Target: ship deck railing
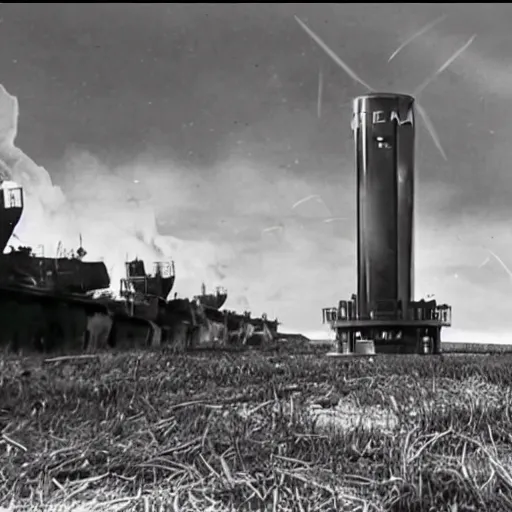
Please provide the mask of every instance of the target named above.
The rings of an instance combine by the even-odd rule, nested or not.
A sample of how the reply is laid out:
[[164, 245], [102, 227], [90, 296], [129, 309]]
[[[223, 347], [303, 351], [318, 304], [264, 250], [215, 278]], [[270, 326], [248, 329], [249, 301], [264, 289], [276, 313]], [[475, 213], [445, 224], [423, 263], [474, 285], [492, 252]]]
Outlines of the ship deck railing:
[[163, 262], [154, 262], [153, 265], [153, 277], [159, 274], [164, 278], [169, 278], [175, 276], [175, 266], [174, 261], [167, 262]]

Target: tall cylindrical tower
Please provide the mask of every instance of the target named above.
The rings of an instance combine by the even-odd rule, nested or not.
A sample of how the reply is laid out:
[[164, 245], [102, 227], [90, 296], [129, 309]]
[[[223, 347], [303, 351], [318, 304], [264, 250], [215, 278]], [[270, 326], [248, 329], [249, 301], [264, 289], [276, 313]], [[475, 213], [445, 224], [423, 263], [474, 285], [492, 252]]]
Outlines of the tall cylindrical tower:
[[358, 312], [361, 319], [369, 318], [371, 312], [389, 311], [390, 305], [396, 305], [400, 300], [403, 317], [407, 315], [408, 306], [413, 294], [413, 239], [414, 149], [415, 137], [414, 98], [409, 95], [381, 93], [376, 93], [356, 98], [353, 105], [353, 126], [355, 140], [357, 179], [357, 267]]

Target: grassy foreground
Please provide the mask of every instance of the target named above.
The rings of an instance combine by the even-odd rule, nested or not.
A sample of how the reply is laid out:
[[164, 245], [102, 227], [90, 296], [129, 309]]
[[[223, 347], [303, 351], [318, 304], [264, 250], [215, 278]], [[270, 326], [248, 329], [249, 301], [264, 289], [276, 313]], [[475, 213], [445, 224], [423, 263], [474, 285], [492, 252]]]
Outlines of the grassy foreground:
[[512, 510], [512, 356], [394, 356], [369, 359], [331, 360], [317, 354], [239, 353], [176, 355], [164, 352], [103, 354], [95, 359], [45, 363], [42, 357], [0, 360], [0, 505], [10, 510], [77, 510], [262, 511], [451, 511]]

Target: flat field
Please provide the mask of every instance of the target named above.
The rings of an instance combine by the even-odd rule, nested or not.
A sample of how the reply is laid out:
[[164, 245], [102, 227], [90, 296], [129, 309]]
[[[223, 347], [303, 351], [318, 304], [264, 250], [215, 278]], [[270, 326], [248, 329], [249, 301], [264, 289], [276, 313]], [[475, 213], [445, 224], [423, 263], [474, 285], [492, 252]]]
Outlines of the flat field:
[[92, 359], [46, 362], [40, 356], [23, 358], [5, 357], [0, 361], [0, 503], [7, 510], [77, 510], [262, 511], [454, 511], [512, 510], [512, 355], [389, 356], [330, 360], [311, 350], [300, 353], [266, 352], [174, 354], [168, 352], [101, 354]]

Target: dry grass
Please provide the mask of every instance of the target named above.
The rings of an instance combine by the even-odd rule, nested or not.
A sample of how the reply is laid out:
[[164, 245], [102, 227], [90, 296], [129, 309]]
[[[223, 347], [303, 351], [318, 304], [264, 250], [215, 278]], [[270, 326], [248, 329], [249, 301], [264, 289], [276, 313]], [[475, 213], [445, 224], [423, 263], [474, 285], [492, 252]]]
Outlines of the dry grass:
[[274, 511], [470, 511], [512, 509], [512, 422], [510, 417], [512, 372], [512, 356], [379, 357], [370, 359], [332, 360], [314, 354], [240, 353], [173, 355], [164, 351], [156, 353], [131, 353], [45, 363], [41, 357], [3, 359], [0, 364], [0, 506], [18, 510], [77, 510]]

